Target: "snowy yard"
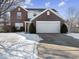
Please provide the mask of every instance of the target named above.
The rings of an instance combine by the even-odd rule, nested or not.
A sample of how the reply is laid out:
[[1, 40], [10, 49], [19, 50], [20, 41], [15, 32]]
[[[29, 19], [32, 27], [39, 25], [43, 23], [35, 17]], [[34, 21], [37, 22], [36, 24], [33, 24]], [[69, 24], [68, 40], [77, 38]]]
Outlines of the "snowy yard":
[[76, 39], [79, 39], [79, 33], [67, 33], [69, 34], [65, 34], [72, 37]]
[[0, 33], [0, 59], [36, 59], [37, 55], [37, 51], [36, 48], [39, 41], [42, 40], [38, 35], [34, 34], [30, 34], [18, 33]]

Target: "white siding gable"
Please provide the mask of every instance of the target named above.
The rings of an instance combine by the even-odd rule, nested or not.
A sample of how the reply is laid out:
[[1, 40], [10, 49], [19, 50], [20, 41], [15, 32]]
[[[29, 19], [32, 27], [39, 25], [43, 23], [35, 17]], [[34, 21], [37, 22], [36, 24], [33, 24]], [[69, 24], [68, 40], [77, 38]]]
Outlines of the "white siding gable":
[[34, 17], [34, 16], [39, 14], [40, 13], [42, 12], [36, 10], [32, 11], [33, 10], [29, 11], [28, 12], [28, 18], [30, 19]]

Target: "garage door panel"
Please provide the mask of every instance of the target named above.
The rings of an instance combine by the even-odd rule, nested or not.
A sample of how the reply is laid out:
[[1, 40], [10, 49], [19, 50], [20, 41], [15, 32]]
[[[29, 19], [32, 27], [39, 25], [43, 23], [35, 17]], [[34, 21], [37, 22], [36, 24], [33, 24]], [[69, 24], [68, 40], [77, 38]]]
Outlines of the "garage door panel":
[[36, 32], [39, 33], [60, 33], [60, 21], [36, 21]]

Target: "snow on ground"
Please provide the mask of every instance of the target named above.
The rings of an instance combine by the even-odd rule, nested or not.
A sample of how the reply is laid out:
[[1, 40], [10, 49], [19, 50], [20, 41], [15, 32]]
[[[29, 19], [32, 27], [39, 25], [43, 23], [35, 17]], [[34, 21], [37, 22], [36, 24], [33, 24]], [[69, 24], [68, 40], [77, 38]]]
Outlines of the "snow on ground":
[[67, 35], [77, 39], [79, 39], [79, 33], [67, 33], [69, 34], [65, 34]]
[[20, 33], [16, 33], [21, 35], [32, 41], [38, 42], [44, 39], [40, 38], [42, 37], [38, 37], [40, 36], [36, 34], [27, 34], [22, 32]]
[[37, 55], [37, 49], [36, 51], [37, 43], [41, 40], [42, 40], [39, 36], [35, 34], [31, 34], [19, 33], [0, 33], [0, 59], [36, 59]]

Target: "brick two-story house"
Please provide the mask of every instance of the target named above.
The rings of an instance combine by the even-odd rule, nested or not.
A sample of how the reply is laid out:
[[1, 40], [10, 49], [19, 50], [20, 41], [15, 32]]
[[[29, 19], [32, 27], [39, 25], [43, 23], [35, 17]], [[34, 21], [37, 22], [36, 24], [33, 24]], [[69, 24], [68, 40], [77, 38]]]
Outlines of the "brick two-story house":
[[[34, 30], [36, 34], [37, 33], [60, 33], [61, 29], [61, 25], [64, 24], [64, 20], [58, 13], [55, 9], [51, 9], [41, 8], [27, 8], [25, 9], [21, 7], [18, 7], [10, 11], [10, 21], [11, 25], [10, 26], [10, 30], [16, 29], [17, 31], [22, 30], [22, 31], [26, 30], [26, 32], [29, 31], [27, 32], [32, 32], [29, 30]], [[26, 23], [28, 24], [25, 24]]]

